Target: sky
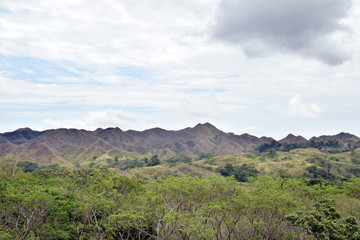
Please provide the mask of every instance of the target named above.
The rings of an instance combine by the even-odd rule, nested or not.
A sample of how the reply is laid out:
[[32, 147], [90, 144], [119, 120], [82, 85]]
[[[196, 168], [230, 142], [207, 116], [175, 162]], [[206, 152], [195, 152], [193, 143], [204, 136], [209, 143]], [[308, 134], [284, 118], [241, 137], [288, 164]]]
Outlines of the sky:
[[156, 127], [172, 130], [176, 130], [194, 126], [198, 123], [210, 122], [220, 130], [237, 134], [248, 133], [259, 137], [268, 136], [280, 139], [291, 133], [308, 137], [349, 132], [360, 137], [360, 0], [137, 0], [61, 0], [0, 0], [0, 133], [27, 127], [37, 130], [60, 128], [74, 128], [92, 130], [97, 128], [118, 127], [124, 130], [143, 130]]

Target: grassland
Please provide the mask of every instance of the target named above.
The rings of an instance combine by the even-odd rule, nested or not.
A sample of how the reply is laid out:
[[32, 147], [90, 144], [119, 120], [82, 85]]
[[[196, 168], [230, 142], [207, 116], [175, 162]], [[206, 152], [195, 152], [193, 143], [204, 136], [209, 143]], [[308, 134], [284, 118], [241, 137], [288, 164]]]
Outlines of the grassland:
[[214, 156], [210, 156], [201, 159], [197, 158], [187, 158], [188, 161], [184, 162], [181, 160], [169, 163], [169, 158], [162, 156], [159, 164], [155, 166], [147, 166], [146, 161], [152, 159], [150, 154], [144, 155], [129, 153], [125, 153], [118, 155], [116, 164], [113, 156], [104, 155], [89, 162], [82, 163], [81, 167], [87, 167], [94, 161], [93, 168], [105, 167], [124, 170], [129, 174], [135, 176], [140, 176], [146, 179], [172, 176], [181, 177], [189, 175], [190, 176], [210, 177], [216, 175], [216, 169], [227, 164], [238, 166], [245, 164], [255, 168], [261, 175], [278, 176], [302, 176], [307, 173], [309, 168], [314, 166], [321, 171], [324, 171], [338, 178], [357, 176], [360, 170], [360, 149], [346, 152], [336, 153], [326, 153], [313, 148], [295, 149], [288, 152], [284, 152], [280, 151], [259, 153], [259, 152], [251, 152], [232, 155]]

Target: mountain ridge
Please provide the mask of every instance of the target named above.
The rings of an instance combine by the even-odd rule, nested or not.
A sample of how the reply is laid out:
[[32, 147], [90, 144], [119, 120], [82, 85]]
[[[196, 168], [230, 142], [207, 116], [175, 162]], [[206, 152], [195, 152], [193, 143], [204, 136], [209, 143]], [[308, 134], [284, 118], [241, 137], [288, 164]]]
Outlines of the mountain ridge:
[[[239, 135], [223, 132], [208, 122], [206, 123], [200, 123], [195, 126], [177, 130], [167, 130], [160, 128], [153, 128], [142, 131], [129, 130], [124, 131], [117, 127], [104, 129], [100, 128], [93, 131], [72, 128], [68, 129], [64, 128], [41, 131], [35, 131], [28, 128], [23, 128], [10, 132], [0, 134], [0, 157], [19, 159], [26, 161], [38, 162], [41, 164], [50, 164], [54, 162], [68, 162], [74, 164], [77, 162], [88, 161], [98, 156], [106, 155], [111, 157], [126, 152], [140, 154], [154, 154], [165, 155], [165, 157], [184, 156], [194, 157], [202, 154], [223, 155], [228, 155], [251, 151], [264, 144], [269, 144], [275, 140], [270, 137], [257, 137], [246, 133]], [[340, 133], [336, 135], [324, 135], [317, 138], [306, 139], [301, 136], [295, 136], [291, 134], [277, 142], [282, 143], [290, 143], [295, 144], [305, 142], [321, 140], [321, 141], [338, 140], [348, 144], [350, 143], [356, 146], [360, 146], [360, 138], [352, 134], [346, 133]]]

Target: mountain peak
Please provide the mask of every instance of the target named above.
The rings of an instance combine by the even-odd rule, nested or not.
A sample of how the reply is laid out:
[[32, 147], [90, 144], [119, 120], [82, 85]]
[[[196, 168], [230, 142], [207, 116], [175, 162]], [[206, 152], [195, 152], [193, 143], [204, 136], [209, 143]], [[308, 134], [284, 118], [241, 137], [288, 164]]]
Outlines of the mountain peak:
[[207, 122], [202, 125], [209, 127], [214, 127], [214, 125], [210, 124], [212, 123]]
[[20, 128], [14, 131], [15, 132], [33, 132], [33, 130], [32, 129], [28, 127], [23, 127], [25, 128]]
[[303, 143], [309, 141], [300, 135], [296, 136], [290, 133], [291, 134], [289, 134], [283, 139], [279, 140], [280, 143]]
[[334, 136], [341, 140], [345, 140], [350, 139], [360, 140], [357, 136], [354, 135], [349, 133], [342, 132]]
[[218, 130], [216, 127], [208, 122], [204, 123], [200, 123], [195, 126], [194, 129], [204, 128], [209, 129], [214, 129]]
[[202, 124], [202, 123], [197, 124], [195, 127], [188, 129], [191, 131], [198, 132], [196, 133], [209, 134], [217, 134], [221, 132], [222, 134], [222, 131], [221, 131], [211, 124], [207, 122]]
[[151, 134], [162, 135], [166, 134], [165, 135], [171, 132], [172, 131], [170, 131], [157, 127], [149, 129], [148, 129], [142, 132], [144, 134]]
[[97, 133], [99, 133], [103, 131], [105, 129], [98, 127], [97, 129], [92, 132]]
[[35, 138], [43, 133], [45, 132], [43, 132], [33, 131], [33, 130], [27, 127], [25, 128], [20, 128], [13, 132], [8, 132], [1, 135], [3, 136], [13, 143], [19, 145], [26, 142], [31, 139]]

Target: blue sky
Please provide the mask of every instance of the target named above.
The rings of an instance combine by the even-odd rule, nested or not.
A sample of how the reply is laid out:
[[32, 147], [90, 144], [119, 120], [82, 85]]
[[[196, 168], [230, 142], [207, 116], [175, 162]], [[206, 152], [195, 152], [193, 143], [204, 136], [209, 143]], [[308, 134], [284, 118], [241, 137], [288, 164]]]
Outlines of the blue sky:
[[360, 3], [356, 0], [252, 0], [198, 0], [168, 1], [152, 0], [135, 2], [128, 0], [89, 1], [81, 0], [74, 1], [4, 0], [0, 2], [0, 132], [12, 131], [18, 128], [27, 127], [38, 130], [53, 128], [79, 128], [92, 130], [101, 127], [119, 127], [124, 130], [130, 129], [141, 130], [156, 127], [175, 130], [195, 125], [200, 122], [210, 122], [223, 131], [241, 134], [246, 132], [258, 136], [270, 136], [279, 139], [290, 133], [302, 135], [308, 138], [324, 134], [334, 134], [344, 131], [360, 135], [358, 124], [360, 117], [360, 30]]

